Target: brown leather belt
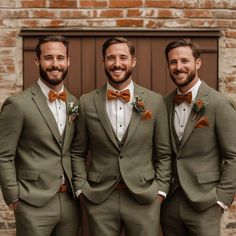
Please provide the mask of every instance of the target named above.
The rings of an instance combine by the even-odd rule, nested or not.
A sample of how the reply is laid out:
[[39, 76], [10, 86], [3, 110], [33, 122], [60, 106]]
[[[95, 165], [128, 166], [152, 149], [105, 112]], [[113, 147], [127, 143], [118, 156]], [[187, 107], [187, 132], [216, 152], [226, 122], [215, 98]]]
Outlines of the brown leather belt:
[[68, 190], [68, 188], [66, 184], [62, 184], [64, 185], [61, 185], [58, 191], [59, 192], [61, 193], [69, 191]]
[[127, 187], [124, 182], [119, 182], [117, 186], [116, 187], [117, 190], [122, 190], [127, 188]]

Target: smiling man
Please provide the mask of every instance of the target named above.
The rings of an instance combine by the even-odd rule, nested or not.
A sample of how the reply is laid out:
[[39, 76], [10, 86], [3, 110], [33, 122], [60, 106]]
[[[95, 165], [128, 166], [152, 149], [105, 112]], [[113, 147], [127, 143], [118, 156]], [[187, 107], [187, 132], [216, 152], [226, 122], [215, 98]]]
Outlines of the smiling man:
[[[131, 42], [121, 37], [107, 39], [102, 48], [104, 68], [107, 76], [107, 83], [102, 87], [82, 96], [80, 100], [80, 113], [76, 125], [76, 132], [71, 151], [72, 158], [73, 184], [78, 196], [82, 194], [88, 214], [89, 229], [92, 236], [120, 236], [123, 226], [127, 236], [157, 236], [159, 232], [159, 215], [161, 202], [168, 192], [171, 175], [171, 156], [166, 108], [162, 97], [157, 94], [134, 83], [132, 79], [132, 72], [136, 64], [135, 49]], [[91, 155], [91, 161], [89, 167], [84, 167], [89, 150]]]
[[74, 123], [69, 121], [67, 111], [67, 104], [76, 103], [76, 98], [69, 93], [64, 87], [63, 82], [66, 76], [69, 65], [69, 60], [68, 51], [69, 43], [63, 36], [48, 36], [40, 38], [36, 47], [36, 56], [35, 61], [39, 69], [40, 78], [32, 87], [14, 96], [7, 98], [2, 107], [0, 115], [0, 183], [4, 198], [7, 204], [14, 210], [16, 221], [16, 236], [77, 236], [79, 224], [79, 213], [78, 204], [73, 198], [73, 192], [71, 182], [71, 168], [70, 147], [74, 132]]
[[169, 118], [171, 142], [174, 154], [173, 165], [173, 174], [170, 191], [162, 206], [161, 215], [162, 228], [165, 236], [220, 236], [220, 224], [222, 213], [232, 203], [236, 190], [236, 147], [235, 143], [236, 137], [236, 112], [235, 105], [232, 100], [211, 88], [197, 76], [202, 62], [200, 56], [200, 52], [196, 45], [189, 39], [181, 39], [169, 43], [165, 50], [170, 76], [177, 88], [166, 98], [167, 109]]

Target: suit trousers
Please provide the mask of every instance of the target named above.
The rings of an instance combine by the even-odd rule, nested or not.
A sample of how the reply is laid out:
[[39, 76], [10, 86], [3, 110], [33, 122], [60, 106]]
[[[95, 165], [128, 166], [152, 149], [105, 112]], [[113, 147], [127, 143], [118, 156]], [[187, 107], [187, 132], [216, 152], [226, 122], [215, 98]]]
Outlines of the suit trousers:
[[77, 236], [79, 231], [80, 225], [79, 202], [74, 200], [68, 191], [63, 193], [57, 193], [51, 200], [41, 207], [37, 207], [20, 200], [15, 211], [16, 225], [16, 236]]
[[127, 189], [115, 189], [111, 194], [105, 201], [100, 204], [95, 204], [90, 201], [83, 195], [86, 211], [87, 209], [90, 236], [120, 236], [122, 230], [124, 227], [125, 235], [128, 236], [159, 236], [159, 231], [160, 225], [159, 221], [160, 207], [160, 203], [158, 199], [154, 199], [151, 203], [147, 204], [139, 204], [130, 194]]
[[220, 236], [220, 226], [223, 209], [216, 204], [203, 211], [199, 211], [194, 208], [189, 201], [181, 188], [178, 188], [174, 194], [171, 197], [166, 199], [163, 203], [161, 209], [161, 224], [164, 236]]

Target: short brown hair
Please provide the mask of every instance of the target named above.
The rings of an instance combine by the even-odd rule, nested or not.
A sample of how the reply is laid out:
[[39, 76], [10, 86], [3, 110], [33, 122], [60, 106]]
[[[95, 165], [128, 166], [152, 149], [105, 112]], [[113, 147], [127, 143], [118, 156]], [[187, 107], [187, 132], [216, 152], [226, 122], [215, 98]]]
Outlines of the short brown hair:
[[112, 37], [114, 38], [110, 38], [104, 42], [102, 49], [103, 60], [104, 58], [105, 60], [105, 57], [106, 51], [108, 47], [114, 44], [123, 43], [127, 44], [127, 45], [129, 49], [129, 51], [132, 57], [134, 57], [135, 53], [135, 48], [134, 44], [130, 41], [129, 42], [126, 38], [120, 37]]
[[59, 35], [47, 35], [49, 36], [44, 36], [39, 38], [38, 41], [38, 42], [35, 48], [36, 55], [39, 60], [40, 58], [40, 56], [42, 52], [41, 49], [41, 45], [48, 42], [59, 42], [63, 43], [63, 44], [66, 48], [67, 52], [67, 56], [68, 58], [69, 50], [69, 42], [67, 38], [63, 36]]
[[199, 58], [200, 58], [200, 52], [196, 44], [192, 42], [193, 41], [189, 38], [182, 38], [184, 39], [179, 39], [171, 42], [167, 45], [165, 51], [165, 55], [168, 62], [168, 55], [171, 50], [178, 47], [190, 47], [192, 51], [193, 56], [195, 59], [195, 60]]

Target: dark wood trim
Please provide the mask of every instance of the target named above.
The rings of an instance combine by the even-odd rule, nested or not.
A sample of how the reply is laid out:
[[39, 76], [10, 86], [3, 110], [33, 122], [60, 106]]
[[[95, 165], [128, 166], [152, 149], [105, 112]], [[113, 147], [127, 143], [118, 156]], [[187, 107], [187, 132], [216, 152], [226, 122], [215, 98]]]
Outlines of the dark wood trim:
[[175, 37], [220, 37], [221, 33], [220, 29], [216, 28], [212, 29], [179, 29], [157, 30], [138, 30], [134, 29], [124, 30], [119, 29], [109, 30], [103, 30], [105, 29], [97, 30], [98, 29], [94, 30], [88, 29], [84, 30], [80, 29], [56, 28], [58, 29], [52, 28], [48, 28], [44, 29], [22, 29], [19, 36], [28, 37], [44, 35], [48, 35], [50, 32], [50, 35], [57, 34], [65, 35], [70, 37], [77, 36], [83, 37], [92, 36], [99, 36], [103, 37], [112, 36], [123, 35], [121, 36], [152, 37], [157, 37], [155, 36], [164, 37], [168, 36]]

